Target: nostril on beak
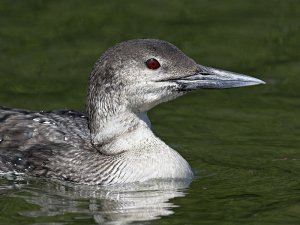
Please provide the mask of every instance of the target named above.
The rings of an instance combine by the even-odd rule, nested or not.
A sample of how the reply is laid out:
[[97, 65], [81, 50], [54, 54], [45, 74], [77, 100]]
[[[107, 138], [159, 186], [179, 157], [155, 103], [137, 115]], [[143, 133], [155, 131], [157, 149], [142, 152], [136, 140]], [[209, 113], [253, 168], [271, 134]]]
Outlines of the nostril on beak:
[[201, 75], [210, 75], [210, 73], [206, 72], [200, 72]]

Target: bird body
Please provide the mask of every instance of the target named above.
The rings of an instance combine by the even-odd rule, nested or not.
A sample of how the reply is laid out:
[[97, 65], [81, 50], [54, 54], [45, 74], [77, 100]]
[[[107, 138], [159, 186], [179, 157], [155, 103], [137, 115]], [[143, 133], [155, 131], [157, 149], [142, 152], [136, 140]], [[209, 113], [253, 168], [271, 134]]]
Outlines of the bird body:
[[[176, 152], [155, 136], [152, 132], [148, 124], [142, 119], [140, 119], [141, 127], [130, 133], [125, 135], [122, 139], [110, 147], [120, 149], [120, 151], [111, 153], [110, 151], [100, 152], [91, 144], [87, 117], [83, 114], [79, 112], [67, 110], [63, 111], [41, 112], [33, 112], [15, 109], [1, 108], [0, 109], [0, 119], [2, 126], [0, 127], [1, 141], [0, 168], [2, 172], [21, 172], [35, 176], [42, 176], [89, 184], [99, 184], [103, 185], [116, 183], [139, 182], [157, 178], [191, 178], [193, 175], [188, 163]], [[131, 151], [127, 151], [128, 147]]]

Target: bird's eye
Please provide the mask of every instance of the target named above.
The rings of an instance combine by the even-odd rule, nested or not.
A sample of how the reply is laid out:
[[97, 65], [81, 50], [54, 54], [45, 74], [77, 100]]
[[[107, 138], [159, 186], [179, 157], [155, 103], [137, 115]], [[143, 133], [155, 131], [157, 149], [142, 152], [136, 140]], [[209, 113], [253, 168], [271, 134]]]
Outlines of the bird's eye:
[[149, 59], [148, 59], [145, 63], [148, 68], [154, 70], [158, 69], [161, 65], [160, 64], [155, 58], [151, 58]]

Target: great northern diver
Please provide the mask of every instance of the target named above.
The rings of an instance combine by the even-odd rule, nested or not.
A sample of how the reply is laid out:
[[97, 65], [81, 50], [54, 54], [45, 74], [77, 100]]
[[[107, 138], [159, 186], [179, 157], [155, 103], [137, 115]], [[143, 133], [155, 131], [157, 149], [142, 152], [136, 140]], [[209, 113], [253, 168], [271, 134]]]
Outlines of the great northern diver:
[[104, 185], [134, 182], [141, 182], [152, 179], [193, 179], [193, 173], [189, 165], [181, 155], [167, 145], [152, 133], [150, 121], [147, 116], [147, 111], [160, 103], [165, 102], [180, 96], [192, 90], [203, 89], [229, 88], [263, 84], [262, 80], [243, 75], [200, 65], [186, 55], [173, 45], [164, 41], [152, 39], [136, 39], [117, 44], [102, 55], [95, 64], [90, 75], [87, 95], [86, 114], [70, 110], [64, 110], [44, 112], [36, 112], [0, 107], [0, 169], [2, 173], [11, 172], [22, 173], [32, 176], [41, 176], [88, 184], [95, 184]]

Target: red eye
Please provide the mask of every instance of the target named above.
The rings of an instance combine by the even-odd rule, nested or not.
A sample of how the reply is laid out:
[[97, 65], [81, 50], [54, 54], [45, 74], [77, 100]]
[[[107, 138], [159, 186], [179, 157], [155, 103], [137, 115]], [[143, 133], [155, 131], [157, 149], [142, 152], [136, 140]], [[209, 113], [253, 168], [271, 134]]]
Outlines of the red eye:
[[159, 68], [160, 66], [160, 64], [155, 58], [151, 58], [147, 60], [146, 63], [147, 67], [150, 69], [155, 70]]

